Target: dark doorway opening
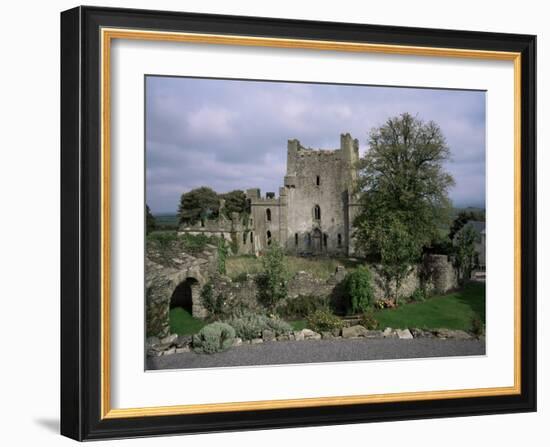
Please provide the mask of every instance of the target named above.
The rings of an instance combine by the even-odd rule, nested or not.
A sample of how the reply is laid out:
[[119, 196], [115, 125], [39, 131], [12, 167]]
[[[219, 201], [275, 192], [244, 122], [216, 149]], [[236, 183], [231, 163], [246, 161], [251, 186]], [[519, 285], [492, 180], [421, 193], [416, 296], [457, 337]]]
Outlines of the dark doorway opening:
[[179, 284], [174, 291], [171, 297], [170, 304], [170, 309], [181, 307], [192, 315], [193, 298], [193, 294], [194, 290], [198, 285], [198, 281], [194, 278], [188, 278]]

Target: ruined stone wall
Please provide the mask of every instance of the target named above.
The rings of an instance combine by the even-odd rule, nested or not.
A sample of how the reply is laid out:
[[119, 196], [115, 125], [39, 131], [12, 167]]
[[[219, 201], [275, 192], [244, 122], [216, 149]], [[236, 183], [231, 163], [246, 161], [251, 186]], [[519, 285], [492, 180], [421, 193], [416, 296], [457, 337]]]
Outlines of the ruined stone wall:
[[[253, 239], [255, 242], [255, 248], [257, 252], [261, 252], [269, 246], [268, 231], [271, 236], [271, 242], [276, 242], [283, 246], [285, 245], [285, 241], [281, 239], [281, 228], [286, 228], [286, 221], [285, 223], [286, 212], [281, 211], [281, 208], [285, 207], [285, 203], [281, 204], [280, 196], [279, 198], [256, 198], [251, 200], [251, 213], [253, 221]], [[268, 209], [270, 216], [270, 220], [268, 220]]]
[[206, 318], [208, 314], [200, 298], [200, 290], [208, 281], [211, 275], [215, 273], [218, 261], [217, 248], [213, 246], [207, 246], [202, 252], [192, 255], [182, 252], [176, 242], [167, 247], [161, 248], [153, 244], [148, 244], [146, 251], [145, 269], [146, 321], [146, 328], [147, 336], [166, 337], [169, 333], [169, 317], [171, 297], [178, 286], [189, 279], [191, 283], [192, 305], [191, 314], [197, 318]]

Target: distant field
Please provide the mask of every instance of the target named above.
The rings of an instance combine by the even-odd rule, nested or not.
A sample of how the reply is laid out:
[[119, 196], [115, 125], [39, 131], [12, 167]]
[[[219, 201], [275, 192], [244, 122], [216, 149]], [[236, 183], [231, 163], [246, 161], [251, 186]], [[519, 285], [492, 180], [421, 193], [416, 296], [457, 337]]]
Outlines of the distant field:
[[156, 225], [160, 227], [170, 228], [174, 228], [175, 230], [178, 226], [178, 219], [176, 214], [156, 214], [158, 215], [154, 215]]

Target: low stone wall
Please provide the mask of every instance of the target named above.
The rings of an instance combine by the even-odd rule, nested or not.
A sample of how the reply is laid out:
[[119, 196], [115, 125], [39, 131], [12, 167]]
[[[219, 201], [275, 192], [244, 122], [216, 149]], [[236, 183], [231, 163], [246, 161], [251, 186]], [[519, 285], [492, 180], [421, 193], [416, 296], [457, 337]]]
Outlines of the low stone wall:
[[[415, 266], [403, 282], [400, 289], [400, 298], [411, 296], [417, 288], [423, 287], [429, 293], [435, 292], [444, 293], [457, 287], [458, 283], [452, 265], [445, 255], [430, 255], [422, 265]], [[301, 296], [313, 296], [330, 300], [337, 308], [342, 296], [342, 282], [347, 274], [344, 266], [339, 266], [336, 271], [329, 279], [325, 280], [316, 277], [309, 272], [303, 271], [298, 272], [288, 283], [288, 296], [286, 300], [291, 300]], [[212, 278], [214, 296], [222, 296], [225, 310], [232, 311], [243, 309], [254, 311], [261, 311], [262, 307], [258, 300], [258, 289], [255, 276], [249, 274], [245, 281], [234, 282], [230, 278], [223, 276], [216, 276]], [[371, 266], [375, 300], [381, 300], [385, 298], [384, 282], [376, 266]]]

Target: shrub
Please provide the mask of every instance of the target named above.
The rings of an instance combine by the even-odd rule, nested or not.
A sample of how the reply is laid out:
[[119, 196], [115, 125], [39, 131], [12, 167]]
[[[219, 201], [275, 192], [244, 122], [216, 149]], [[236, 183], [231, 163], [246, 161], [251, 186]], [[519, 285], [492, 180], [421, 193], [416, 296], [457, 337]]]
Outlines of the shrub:
[[373, 301], [374, 297], [374, 293], [372, 285], [372, 276], [370, 270], [365, 267], [361, 266], [354, 271], [348, 274], [344, 280], [344, 290], [346, 298], [346, 312], [349, 314], [354, 314], [366, 311]]
[[228, 254], [228, 247], [227, 247], [224, 239], [220, 238], [218, 241], [217, 247], [218, 261], [218, 273], [225, 275], [226, 273], [226, 261]]
[[472, 320], [471, 328], [472, 327], [471, 331], [475, 336], [479, 337], [485, 335], [485, 326], [482, 320], [478, 317], [474, 317]]
[[333, 330], [342, 328], [343, 324], [342, 320], [332, 313], [328, 308], [314, 310], [314, 312], [307, 316], [307, 322], [308, 328], [313, 330], [317, 332], [329, 332]]
[[327, 298], [308, 295], [301, 295], [293, 299], [288, 299], [285, 304], [277, 309], [277, 313], [283, 317], [288, 318], [302, 318], [306, 317], [318, 309], [328, 307]]
[[226, 350], [232, 346], [235, 338], [235, 330], [228, 324], [220, 322], [214, 322], [203, 327], [198, 333], [193, 336], [193, 349], [197, 352], [210, 354]]
[[275, 242], [269, 248], [262, 259], [263, 268], [263, 272], [257, 279], [260, 296], [260, 300], [272, 310], [278, 302], [287, 297], [288, 278], [288, 274], [286, 265], [286, 261], [283, 249]]
[[375, 317], [374, 309], [370, 308], [363, 312], [363, 313], [359, 322], [359, 324], [369, 330], [374, 330], [378, 328], [379, 323]]
[[239, 273], [234, 277], [232, 279], [233, 282], [242, 283], [242, 282], [246, 282], [248, 279], [248, 273], [246, 272], [242, 272], [240, 273]]
[[178, 234], [174, 231], [155, 231], [147, 234], [147, 241], [156, 243], [162, 248], [166, 248], [172, 243], [178, 240]]
[[203, 287], [201, 291], [201, 295], [202, 303], [208, 312], [210, 316], [215, 317], [223, 315], [224, 297], [222, 294], [214, 295], [213, 285], [209, 282]]
[[195, 235], [189, 234], [184, 234], [180, 236], [180, 238], [183, 247], [185, 251], [191, 254], [199, 253], [204, 250], [207, 244], [211, 242], [213, 238], [202, 234]]
[[292, 329], [290, 325], [284, 321], [276, 318], [269, 317], [265, 315], [248, 312], [243, 312], [239, 315], [234, 317], [226, 322], [235, 329], [236, 335], [244, 340], [249, 340], [260, 337], [263, 330], [271, 330], [277, 335], [285, 334], [291, 331]]
[[425, 301], [426, 297], [426, 294], [424, 289], [422, 288], [416, 288], [410, 297], [410, 300], [414, 302], [421, 302]]

